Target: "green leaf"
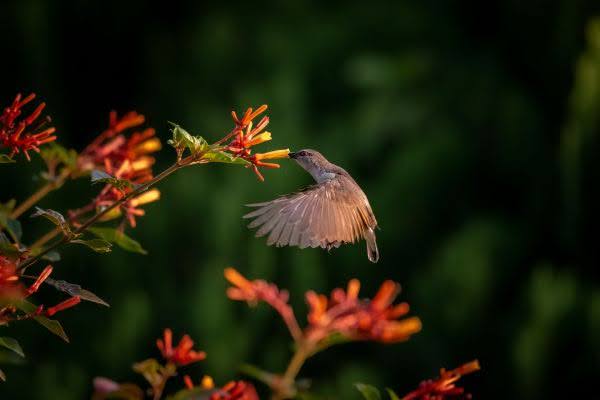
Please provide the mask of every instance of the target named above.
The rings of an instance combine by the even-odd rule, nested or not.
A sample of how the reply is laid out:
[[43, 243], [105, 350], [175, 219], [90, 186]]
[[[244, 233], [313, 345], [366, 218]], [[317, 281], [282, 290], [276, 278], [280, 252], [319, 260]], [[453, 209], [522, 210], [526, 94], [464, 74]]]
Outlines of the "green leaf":
[[[54, 262], [60, 261], [61, 259], [60, 253], [59, 253], [56, 251], [51, 251], [40, 257], [43, 259], [47, 261]], [[39, 250], [37, 253], [39, 254]]]
[[386, 388], [386, 390], [390, 398], [390, 400], [400, 400], [400, 398], [392, 389], [388, 388]]
[[24, 353], [20, 345], [17, 340], [14, 339], [9, 337], [0, 337], [0, 346], [2, 346], [8, 349], [21, 356], [21, 357], [25, 357]]
[[381, 400], [381, 396], [379, 390], [373, 386], [361, 383], [356, 383], [355, 386], [359, 391], [361, 393], [365, 400]]
[[80, 285], [67, 282], [63, 280], [56, 280], [48, 278], [43, 282], [61, 291], [69, 294], [72, 296], [79, 296], [83, 300], [103, 305], [107, 307], [111, 307], [108, 303], [90, 291], [83, 289]]
[[2, 233], [0, 233], [0, 238], [2, 238], [0, 241], [0, 252], [3, 255], [12, 259], [16, 259], [26, 252], [26, 248], [20, 247], [16, 244], [12, 244], [7, 240], [9, 239], [3, 240], [7, 237]]
[[172, 126], [172, 139], [168, 140], [168, 143], [176, 149], [179, 153], [183, 153], [186, 149], [189, 150], [191, 154], [196, 154], [207, 149], [209, 146], [205, 139], [199, 136], [194, 136], [190, 134], [185, 130], [178, 125], [170, 122]]
[[100, 170], [93, 170], [91, 173], [91, 180], [92, 184], [97, 184], [99, 183], [108, 184], [116, 188], [121, 191], [123, 191], [126, 189], [134, 189], [140, 186], [128, 180], [116, 178], [105, 172]]
[[[68, 337], [65, 332], [61, 324], [56, 320], [50, 319], [46, 317], [42, 316], [34, 316], [33, 319], [48, 330], [62, 339], [68, 343], [69, 341]], [[25, 313], [29, 314], [33, 314], [37, 310], [37, 306], [23, 299], [14, 304], [15, 306]]]
[[209, 151], [202, 156], [202, 159], [208, 160], [211, 162], [218, 162], [223, 163], [243, 165], [248, 165], [252, 163], [242, 158], [234, 156], [226, 152], [220, 151]]
[[176, 367], [173, 363], [169, 363], [165, 366], [161, 365], [156, 359], [152, 358], [133, 364], [133, 370], [138, 373], [144, 376], [144, 377], [152, 387], [164, 381], [164, 379], [176, 375]]
[[59, 144], [55, 142], [51, 142], [42, 147], [40, 153], [41, 157], [48, 163], [60, 163], [70, 168], [75, 168], [77, 161], [77, 152], [72, 149], [67, 149]]
[[111, 251], [111, 243], [105, 240], [101, 239], [94, 239], [86, 240], [80, 239], [76, 239], [71, 241], [71, 243], [83, 244], [98, 253], [107, 253]]
[[136, 253], [143, 254], [147, 254], [147, 251], [143, 249], [140, 243], [128, 236], [123, 232], [113, 228], [101, 227], [92, 227], [87, 229], [90, 232], [102, 239], [115, 244], [124, 250]]
[[73, 235], [69, 224], [66, 220], [63, 215], [58, 212], [54, 210], [48, 209], [43, 209], [35, 206], [35, 212], [30, 216], [33, 218], [42, 216], [50, 221], [57, 226], [60, 227], [64, 234], [68, 236]]
[[204, 389], [200, 387], [196, 387], [192, 389], [184, 389], [180, 390], [174, 394], [165, 398], [168, 400], [207, 400], [210, 398], [210, 394], [214, 391]]
[[15, 163], [16, 161], [8, 156], [9, 155], [4, 154], [0, 154], [0, 164], [5, 163]]

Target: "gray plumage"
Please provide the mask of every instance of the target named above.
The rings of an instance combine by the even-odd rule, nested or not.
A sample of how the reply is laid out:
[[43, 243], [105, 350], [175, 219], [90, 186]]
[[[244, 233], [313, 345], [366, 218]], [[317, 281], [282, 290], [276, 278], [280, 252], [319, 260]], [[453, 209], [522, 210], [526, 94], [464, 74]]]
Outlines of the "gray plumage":
[[354, 180], [344, 169], [329, 162], [318, 151], [307, 149], [289, 155], [313, 177], [317, 183], [296, 193], [280, 197], [272, 201], [247, 205], [257, 209], [243, 216], [252, 220], [248, 227], [257, 228], [256, 237], [267, 236], [267, 245], [307, 247], [321, 247], [327, 249], [336, 248], [345, 243], [353, 243], [362, 238], [367, 242], [367, 254], [370, 261], [376, 263], [379, 257], [374, 230], [378, 225], [366, 195]]

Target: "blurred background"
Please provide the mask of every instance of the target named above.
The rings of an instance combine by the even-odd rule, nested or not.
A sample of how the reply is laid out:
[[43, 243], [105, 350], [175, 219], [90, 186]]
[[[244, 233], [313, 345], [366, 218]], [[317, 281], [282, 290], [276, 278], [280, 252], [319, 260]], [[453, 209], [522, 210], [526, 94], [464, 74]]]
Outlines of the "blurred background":
[[[110, 310], [87, 302], [59, 316], [72, 341], [67, 345], [40, 327], [24, 323], [11, 326], [11, 336], [18, 337], [27, 355], [25, 365], [2, 365], [9, 380], [0, 386], [0, 397], [8, 399], [82, 399], [90, 396], [93, 376], [140, 382], [130, 368], [132, 363], [158, 354], [154, 342], [164, 327], [172, 327], [177, 337], [188, 332], [209, 358], [189, 371], [192, 375], [211, 374], [220, 385], [237, 375], [241, 361], [282, 372], [291, 354], [289, 337], [277, 315], [265, 306], [252, 309], [226, 299], [223, 267], [234, 266], [249, 277], [268, 279], [289, 290], [298, 315], [305, 316], [304, 291], [314, 289], [325, 293], [355, 277], [363, 282], [362, 294], [370, 297], [387, 277], [402, 282], [402, 298], [423, 321], [423, 331], [405, 343], [390, 345], [366, 343], [339, 346], [311, 359], [300, 376], [313, 378], [314, 392], [326, 398], [358, 399], [353, 382], [365, 382], [407, 393], [422, 379], [436, 376], [440, 367], [451, 368], [478, 357], [484, 369], [462, 382], [479, 399], [573, 398], [588, 391], [600, 368], [600, 302], [598, 237], [600, 162], [600, 18], [598, 1], [371, 1], [364, 3], [302, 1], [205, 4], [197, 1], [57, 1], [23, 0], [0, 4], [0, 100], [6, 106], [17, 92], [35, 92], [47, 103], [62, 144], [79, 150], [106, 126], [110, 110], [143, 112], [165, 144], [155, 171], [172, 162], [167, 121], [175, 121], [190, 131], [214, 141], [231, 128], [229, 112], [268, 102], [274, 140], [261, 149], [314, 147], [351, 172], [369, 196], [381, 228], [377, 235], [382, 258], [376, 266], [367, 261], [364, 243], [331, 251], [269, 248], [245, 228], [243, 204], [267, 200], [311, 183], [311, 178], [293, 163], [283, 160], [281, 170], [265, 172], [266, 182], [261, 184], [249, 170], [222, 164], [183, 170], [159, 185], [162, 196], [130, 232], [151, 253], [146, 257], [117, 249], [105, 256], [74, 246], [62, 248], [63, 260], [55, 265], [55, 277], [82, 284], [112, 304]], [[41, 184], [31, 177], [43, 168], [38, 156], [32, 162], [1, 166], [0, 200], [24, 199]], [[67, 183], [63, 190], [44, 199], [41, 206], [62, 211], [84, 205], [96, 191], [86, 179]], [[51, 227], [42, 221], [23, 218], [25, 241], [32, 241]], [[48, 287], [37, 298], [55, 298]]]

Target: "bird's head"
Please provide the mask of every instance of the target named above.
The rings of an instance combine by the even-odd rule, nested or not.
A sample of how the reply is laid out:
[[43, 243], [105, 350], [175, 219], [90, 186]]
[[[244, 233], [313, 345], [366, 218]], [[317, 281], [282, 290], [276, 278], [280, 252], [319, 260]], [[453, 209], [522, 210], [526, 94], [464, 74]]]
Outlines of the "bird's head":
[[303, 149], [296, 152], [290, 152], [289, 157], [294, 160], [304, 169], [308, 172], [319, 182], [330, 177], [330, 170], [332, 165], [322, 154], [315, 150], [309, 149]]

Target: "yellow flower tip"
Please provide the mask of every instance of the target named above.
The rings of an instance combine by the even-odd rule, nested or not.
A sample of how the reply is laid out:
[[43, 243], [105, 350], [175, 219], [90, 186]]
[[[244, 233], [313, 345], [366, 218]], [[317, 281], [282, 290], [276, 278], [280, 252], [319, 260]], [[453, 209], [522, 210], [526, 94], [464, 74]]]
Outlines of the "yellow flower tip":
[[132, 169], [135, 171], [139, 171], [150, 168], [155, 162], [155, 158], [148, 156], [142, 156], [135, 160], [131, 165]]
[[349, 281], [347, 288], [347, 297], [353, 299], [357, 299], [360, 288], [360, 281], [357, 279], [353, 279]]
[[422, 323], [418, 317], [412, 317], [404, 320], [391, 322], [389, 324], [384, 330], [380, 339], [384, 342], [391, 343], [395, 342], [408, 340], [410, 336], [417, 333], [421, 331], [422, 327]]
[[478, 360], [474, 360], [472, 361], [467, 363], [457, 368], [455, 371], [456, 372], [462, 375], [468, 374], [477, 371], [481, 369], [480, 365]]
[[263, 143], [272, 139], [271, 132], [266, 131], [258, 135], [253, 138], [248, 142], [247, 147], [250, 147]]
[[102, 217], [98, 220], [102, 222], [107, 221], [120, 217], [122, 213], [120, 207], [119, 207], [112, 209], [102, 216]]
[[214, 388], [214, 381], [212, 377], [207, 375], [204, 375], [201, 381], [201, 387], [206, 390], [209, 390]]
[[236, 270], [231, 267], [229, 267], [224, 270], [224, 276], [231, 284], [243, 289], [243, 288], [247, 288], [251, 286], [251, 283]]
[[132, 200], [131, 201], [132, 206], [135, 207], [156, 201], [160, 199], [160, 191], [157, 189], [152, 189], [150, 190], [145, 192], [136, 197]]
[[135, 149], [135, 152], [139, 154], [144, 154], [151, 153], [159, 151], [162, 147], [162, 145], [159, 139], [157, 138], [151, 138], [147, 140], [146, 140], [138, 145]]
[[263, 153], [257, 153], [255, 157], [258, 161], [266, 159], [270, 159], [287, 158], [290, 151], [289, 149], [280, 149], [282, 150], [269, 151], [271, 152]]

